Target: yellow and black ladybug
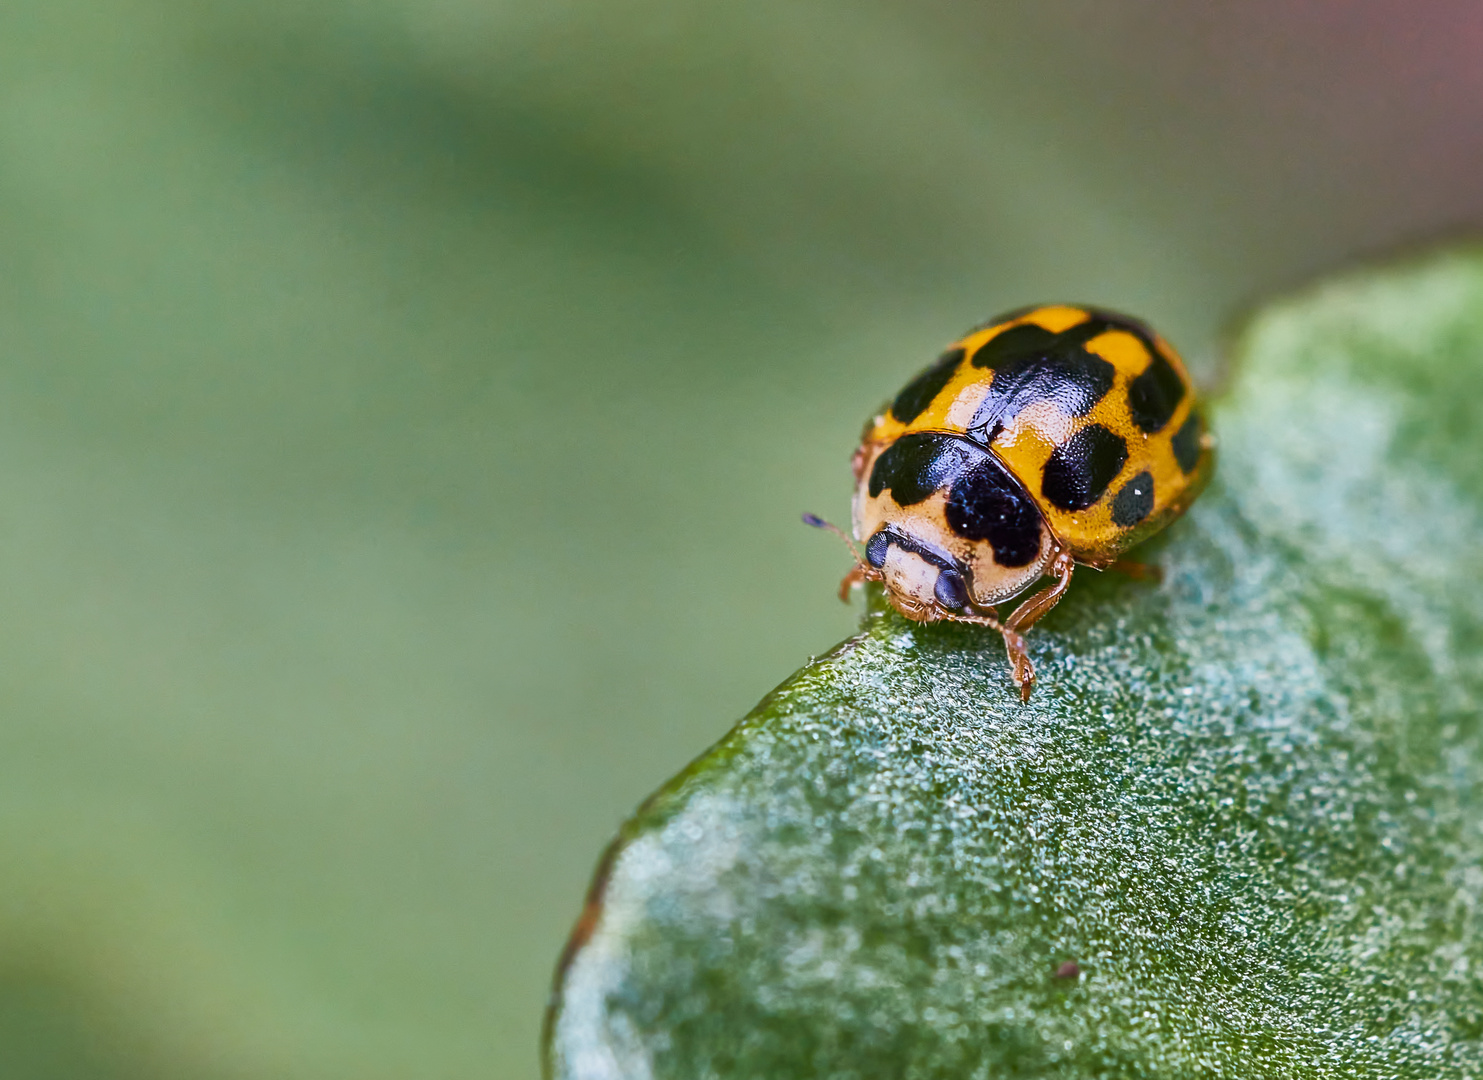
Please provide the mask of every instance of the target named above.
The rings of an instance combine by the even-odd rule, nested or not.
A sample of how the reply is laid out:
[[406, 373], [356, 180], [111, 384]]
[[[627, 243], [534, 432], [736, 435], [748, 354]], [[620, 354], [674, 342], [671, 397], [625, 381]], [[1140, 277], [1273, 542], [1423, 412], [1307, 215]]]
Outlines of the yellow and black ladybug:
[[[868, 423], [854, 458], [853, 532], [866, 551], [840, 586], [843, 597], [857, 581], [881, 580], [892, 605], [908, 618], [920, 621], [954, 620], [992, 627], [1003, 634], [1015, 681], [1027, 701], [1036, 678], [1021, 634], [1055, 606], [1069, 585], [1075, 562], [1102, 569], [1118, 564], [1123, 552], [1168, 524], [1192, 502], [1212, 473], [1213, 446], [1187, 373], [1173, 348], [1135, 319], [1090, 307], [1054, 305], [1016, 311], [969, 333], [904, 388], [883, 412]], [[1020, 595], [1046, 576], [1055, 579], [1001, 621], [995, 605]]]

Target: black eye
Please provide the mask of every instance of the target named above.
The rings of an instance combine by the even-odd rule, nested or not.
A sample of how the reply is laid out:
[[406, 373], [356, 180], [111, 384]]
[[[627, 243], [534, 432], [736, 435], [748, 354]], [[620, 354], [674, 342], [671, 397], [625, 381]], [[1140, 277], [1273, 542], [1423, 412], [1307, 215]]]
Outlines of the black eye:
[[937, 579], [934, 591], [936, 599], [942, 606], [951, 610], [960, 610], [967, 604], [967, 591], [964, 579], [956, 570], [942, 570]]
[[887, 532], [883, 529], [872, 536], [865, 548], [866, 559], [873, 568], [880, 569], [885, 562], [890, 544], [890, 539]]

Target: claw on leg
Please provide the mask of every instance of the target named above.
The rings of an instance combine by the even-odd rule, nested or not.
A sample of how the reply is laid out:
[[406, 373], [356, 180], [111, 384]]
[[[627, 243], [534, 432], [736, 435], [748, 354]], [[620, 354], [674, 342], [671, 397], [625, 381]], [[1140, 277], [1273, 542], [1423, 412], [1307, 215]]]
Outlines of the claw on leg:
[[1035, 674], [1033, 665], [1028, 655], [1023, 636], [1007, 628], [1002, 631], [1011, 669], [1012, 680], [1019, 686], [1022, 703], [1028, 702], [1035, 683]]

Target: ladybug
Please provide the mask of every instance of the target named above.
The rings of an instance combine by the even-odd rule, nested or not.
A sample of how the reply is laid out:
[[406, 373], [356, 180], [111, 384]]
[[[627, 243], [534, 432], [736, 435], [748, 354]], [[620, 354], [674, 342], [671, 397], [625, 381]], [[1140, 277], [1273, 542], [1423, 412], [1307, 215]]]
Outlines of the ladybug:
[[[1156, 578], [1157, 569], [1121, 562], [1121, 554], [1176, 519], [1196, 497], [1214, 470], [1214, 444], [1182, 360], [1165, 341], [1136, 319], [1092, 307], [1056, 305], [1017, 310], [970, 332], [906, 385], [867, 425], [854, 458], [853, 533], [865, 548], [839, 589], [844, 600], [854, 583], [881, 581], [893, 608], [922, 623], [948, 620], [986, 626], [1001, 632], [1022, 700], [1028, 700], [1036, 678], [1022, 635], [1066, 594], [1076, 563]], [[996, 605], [1025, 593], [1046, 577], [1053, 580], [1001, 619]], [[807, 514], [807, 523], [832, 529], [825, 521]]]

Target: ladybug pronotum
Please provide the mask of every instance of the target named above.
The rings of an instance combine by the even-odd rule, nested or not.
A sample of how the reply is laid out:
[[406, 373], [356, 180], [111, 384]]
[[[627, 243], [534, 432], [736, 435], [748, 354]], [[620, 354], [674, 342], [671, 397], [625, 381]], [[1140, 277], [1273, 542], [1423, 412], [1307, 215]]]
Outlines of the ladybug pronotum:
[[[904, 388], [882, 413], [868, 423], [854, 458], [853, 530], [865, 553], [841, 584], [842, 598], [856, 582], [881, 581], [892, 606], [911, 620], [968, 622], [1000, 631], [1022, 699], [1028, 700], [1035, 678], [1022, 635], [1064, 596], [1077, 562], [1102, 570], [1118, 564], [1122, 553], [1167, 525], [1188, 507], [1211, 475], [1214, 451], [1191, 382], [1177, 353], [1140, 322], [1105, 310], [1057, 304], [1016, 311], [969, 333]], [[1047, 577], [1053, 580], [1001, 619], [995, 605], [1019, 596]], [[1133, 574], [1147, 568], [1121, 563]]]

